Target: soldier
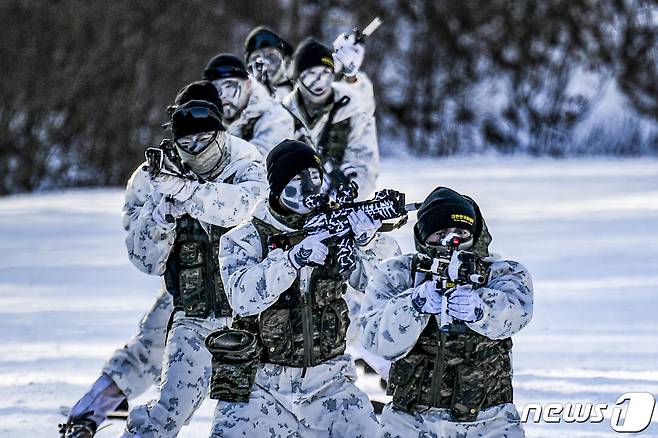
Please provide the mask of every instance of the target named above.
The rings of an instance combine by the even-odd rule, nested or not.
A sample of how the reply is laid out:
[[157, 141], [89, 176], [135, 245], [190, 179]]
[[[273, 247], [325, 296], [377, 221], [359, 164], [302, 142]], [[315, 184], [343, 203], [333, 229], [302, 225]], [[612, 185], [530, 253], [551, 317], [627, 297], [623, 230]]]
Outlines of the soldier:
[[350, 356], [345, 354], [346, 332], [349, 322], [347, 305], [343, 297], [347, 282], [361, 290], [367, 282], [365, 267], [391, 255], [390, 244], [376, 233], [382, 223], [362, 214], [351, 214], [349, 221], [356, 238], [357, 268], [346, 278], [339, 273], [335, 246], [328, 232], [310, 235], [297, 243], [274, 248], [268, 245], [268, 239], [280, 233], [298, 230], [314, 212], [303, 202], [307, 197], [321, 192], [323, 172], [319, 155], [309, 146], [295, 140], [287, 140], [275, 147], [267, 158], [267, 166], [270, 195], [255, 208], [252, 220], [233, 229], [222, 238], [220, 252], [221, 272], [231, 306], [239, 317], [257, 316], [259, 338], [263, 348], [263, 359], [255, 374], [255, 384], [247, 388], [248, 402], [219, 401], [215, 413], [213, 431], [215, 437], [236, 437], [259, 433], [277, 437], [304, 436], [369, 437], [377, 423], [368, 397], [353, 384], [357, 376]]
[[[94, 383], [90, 389], [71, 409], [67, 423], [61, 426], [61, 435], [67, 438], [87, 438], [93, 436], [97, 428], [106, 418], [107, 414], [122, 404], [127, 406], [126, 402], [144, 393], [148, 388], [159, 380], [161, 373], [167, 325], [173, 309], [172, 296], [163, 285], [154, 304], [141, 320], [136, 334], [121, 348], [115, 351], [103, 367], [101, 376]], [[143, 207], [148, 199], [151, 191], [150, 179], [144, 163], [136, 169], [127, 183], [123, 211], [123, 227], [129, 232], [137, 220]], [[179, 91], [170, 110], [192, 100], [204, 100], [221, 107], [216, 89], [210, 82], [202, 81], [189, 84]]]
[[283, 103], [295, 118], [295, 138], [305, 142], [316, 148], [320, 155], [325, 171], [325, 184], [333, 189], [349, 180], [355, 181], [359, 188], [359, 196], [362, 200], [372, 195], [379, 170], [379, 155], [375, 120], [372, 114], [367, 111], [351, 96], [349, 87], [341, 83], [333, 83], [334, 63], [331, 50], [310, 37], [298, 46], [293, 57], [295, 80], [295, 88]]
[[271, 97], [262, 85], [249, 77], [242, 61], [236, 56], [229, 54], [220, 54], [211, 59], [203, 73], [203, 78], [212, 82], [217, 88], [222, 105], [223, 119], [227, 132], [253, 144], [265, 158], [273, 147], [286, 138], [291, 138], [294, 133], [294, 125], [292, 117], [282, 105]]
[[244, 45], [244, 61], [254, 78], [266, 87], [274, 99], [280, 102], [292, 91], [293, 84], [288, 77], [287, 69], [292, 52], [292, 47], [278, 35], [266, 27], [260, 26], [253, 29], [246, 38]]
[[192, 100], [175, 108], [172, 117], [172, 129], [175, 147], [192, 178], [183, 178], [162, 173], [150, 179], [151, 190], [126, 240], [130, 261], [141, 270], [152, 275], [164, 275], [168, 292], [172, 295], [174, 308], [166, 344], [159, 399], [133, 409], [127, 419], [125, 436], [138, 436], [142, 438], [176, 436], [206, 396], [210, 374], [210, 353], [202, 346], [207, 333], [230, 324], [231, 314], [219, 275], [216, 257], [220, 236], [246, 218], [258, 199], [265, 194], [265, 177], [260, 155], [252, 145], [225, 132], [218, 107], [206, 101]]
[[419, 210], [414, 232], [417, 254], [409, 254], [387, 260], [378, 265], [366, 292], [361, 321], [362, 343], [369, 351], [394, 361], [390, 371], [388, 394], [394, 398], [383, 410], [379, 437], [517, 437], [524, 436], [518, 413], [512, 402], [511, 336], [527, 325], [532, 317], [533, 297], [532, 281], [527, 270], [520, 263], [492, 256], [488, 249], [491, 238], [477, 204], [469, 198], [447, 188], [439, 187], [429, 195]]

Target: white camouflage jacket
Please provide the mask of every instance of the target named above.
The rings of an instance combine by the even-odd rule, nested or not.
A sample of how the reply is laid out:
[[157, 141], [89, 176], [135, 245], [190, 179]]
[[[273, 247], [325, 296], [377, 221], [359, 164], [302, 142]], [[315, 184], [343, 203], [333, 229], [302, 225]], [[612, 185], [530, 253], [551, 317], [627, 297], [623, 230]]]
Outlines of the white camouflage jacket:
[[[441, 325], [440, 316], [420, 313], [416, 310], [411, 301], [414, 285], [411, 273], [413, 254], [407, 254], [381, 262], [376, 268], [367, 288], [360, 318], [361, 340], [364, 347], [372, 353], [390, 360], [394, 360], [409, 353], [432, 316]], [[531, 277], [526, 268], [518, 262], [503, 260], [497, 260], [491, 265], [487, 285], [477, 290], [484, 302], [484, 317], [479, 321], [465, 324], [472, 330], [491, 339], [504, 339], [512, 336], [528, 324], [533, 315], [533, 289]]]
[[137, 167], [131, 176], [127, 183], [124, 198], [124, 204], [122, 210], [122, 223], [125, 230], [129, 231], [138, 218], [142, 208], [148, 199], [150, 194], [151, 188], [148, 172], [143, 169], [144, 163]]
[[[307, 290], [308, 285], [305, 280], [310, 278], [311, 267], [304, 267], [298, 272], [291, 263], [287, 253], [280, 249], [276, 249], [263, 256], [261, 240], [254, 225], [249, 221], [238, 226], [221, 237], [219, 259], [222, 279], [232, 309], [239, 317], [259, 314], [277, 301], [278, 297], [291, 286], [299, 274], [302, 293]], [[358, 266], [349, 279], [349, 285], [362, 292], [367, 284], [367, 277], [379, 261], [399, 251], [397, 244], [391, 237], [379, 235], [365, 247], [357, 247]], [[292, 230], [278, 221], [270, 212], [267, 201], [260, 201], [255, 208], [253, 216], [264, 221], [285, 232]]]
[[[359, 199], [367, 199], [374, 193], [377, 178], [379, 174], [379, 150], [374, 116], [361, 102], [361, 97], [352, 90], [352, 85], [341, 82], [333, 82], [334, 94], [334, 102], [338, 101], [344, 96], [350, 97], [350, 102], [337, 111], [333, 120], [334, 124], [350, 119], [351, 125], [343, 161], [340, 165], [348, 163], [354, 167], [357, 175], [355, 180], [359, 187]], [[301, 126], [295, 133], [295, 140], [308, 141], [310, 145], [317, 149], [319, 140], [328, 121], [328, 112], [317, 119], [313, 125], [307, 120], [306, 111], [300, 106], [297, 87], [284, 99], [283, 104], [300, 122]]]
[[[282, 105], [271, 97], [263, 85], [252, 79], [252, 91], [246, 108], [241, 112], [239, 117], [226, 127], [227, 132], [237, 137], [242, 138], [254, 145], [265, 159], [270, 150], [285, 139], [294, 138], [294, 124], [292, 116]], [[243, 137], [245, 129], [252, 130], [250, 139]]]
[[[200, 183], [191, 198], [184, 203], [184, 211], [204, 224], [210, 224], [226, 227], [233, 227], [247, 218], [257, 201], [266, 195], [267, 187], [265, 170], [261, 155], [257, 151], [254, 146], [234, 136], [228, 136], [228, 147], [230, 152], [229, 163], [214, 181]], [[153, 213], [160, 200], [159, 194], [151, 192], [129, 231], [126, 241], [129, 258], [138, 269], [149, 274], [160, 275], [164, 273], [167, 259], [173, 246], [176, 235], [176, 230], [166, 230], [153, 220]], [[132, 211], [127, 207], [125, 215], [136, 215], [136, 209]], [[223, 183], [232, 176], [232, 183]]]

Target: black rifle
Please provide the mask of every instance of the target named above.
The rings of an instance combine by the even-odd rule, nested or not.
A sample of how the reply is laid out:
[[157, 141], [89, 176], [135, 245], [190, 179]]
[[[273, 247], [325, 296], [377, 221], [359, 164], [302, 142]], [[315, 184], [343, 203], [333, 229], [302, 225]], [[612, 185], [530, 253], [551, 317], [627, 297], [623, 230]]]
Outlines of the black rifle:
[[[151, 177], [155, 177], [162, 174], [188, 179], [199, 180], [199, 178], [184, 165], [173, 143], [170, 139], [166, 138], [161, 141], [158, 147], [148, 147], [145, 152], [146, 164], [141, 168], [148, 172]], [[168, 212], [171, 211], [171, 205], [174, 201], [172, 195], [165, 195], [164, 198], [168, 205]], [[170, 223], [174, 223], [175, 219], [171, 213], [166, 213], [165, 220]]]
[[356, 258], [354, 250], [354, 242], [355, 236], [347, 219], [351, 212], [362, 211], [375, 220], [387, 220], [398, 219], [398, 223], [385, 223], [379, 231], [390, 231], [403, 225], [408, 221], [407, 212], [417, 209], [418, 204], [405, 204], [405, 194], [394, 190], [383, 190], [376, 193], [373, 199], [358, 202], [354, 201], [356, 191], [355, 184], [339, 187], [339, 193], [336, 202], [330, 202], [328, 196], [324, 194], [314, 195], [307, 198], [304, 203], [309, 208], [314, 209], [317, 213], [308, 219], [302, 229], [298, 231], [278, 234], [270, 237], [267, 242], [270, 249], [280, 248], [285, 250], [298, 243], [307, 236], [327, 231], [333, 236], [327, 240], [338, 247], [336, 258], [340, 274], [346, 278], [356, 266]]

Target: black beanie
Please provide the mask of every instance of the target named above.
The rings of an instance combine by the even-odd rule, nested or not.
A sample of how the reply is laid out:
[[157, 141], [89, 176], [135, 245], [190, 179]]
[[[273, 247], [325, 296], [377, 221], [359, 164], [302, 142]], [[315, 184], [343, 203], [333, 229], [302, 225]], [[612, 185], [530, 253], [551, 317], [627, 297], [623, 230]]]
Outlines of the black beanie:
[[246, 38], [244, 45], [244, 58], [246, 63], [250, 55], [253, 51], [268, 47], [272, 47], [278, 49], [285, 55], [285, 47], [286, 43], [275, 33], [269, 29], [263, 26], [260, 26], [253, 29]]
[[232, 54], [222, 53], [212, 58], [207, 65], [202, 76], [204, 80], [213, 81], [218, 79], [231, 78], [240, 78], [244, 79], [248, 78], [248, 73], [242, 60], [238, 57]]
[[172, 131], [175, 139], [194, 134], [213, 131], [224, 131], [219, 110], [215, 105], [206, 101], [196, 100], [192, 100], [176, 108], [172, 116]]
[[177, 95], [174, 102], [174, 106], [177, 107], [192, 100], [200, 100], [209, 102], [220, 108], [222, 105], [216, 87], [210, 82], [205, 80], [191, 83], [181, 89]]
[[266, 158], [267, 176], [271, 197], [278, 198], [291, 179], [304, 170], [311, 168], [316, 168], [322, 176], [322, 166], [320, 156], [313, 148], [302, 142], [288, 139], [283, 141], [271, 150]]
[[477, 214], [472, 201], [468, 198], [446, 187], [438, 187], [425, 199], [417, 213], [418, 220], [415, 226], [415, 233], [421, 242], [425, 242], [428, 237], [437, 231], [453, 227], [465, 229], [475, 235]]
[[295, 78], [298, 78], [301, 72], [312, 67], [319, 66], [329, 67], [333, 71], [334, 66], [332, 52], [330, 49], [314, 39], [309, 37], [300, 43], [293, 56], [294, 64], [294, 72]]

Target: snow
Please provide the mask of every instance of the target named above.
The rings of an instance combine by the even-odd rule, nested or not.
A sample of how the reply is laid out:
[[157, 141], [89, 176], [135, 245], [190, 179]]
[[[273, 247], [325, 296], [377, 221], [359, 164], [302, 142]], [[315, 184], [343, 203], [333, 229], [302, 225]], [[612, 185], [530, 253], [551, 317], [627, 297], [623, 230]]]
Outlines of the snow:
[[[444, 160], [385, 160], [379, 186], [405, 191], [408, 201], [421, 201], [436, 185], [447, 185], [478, 200], [494, 237], [493, 251], [526, 264], [533, 276], [535, 287], [535, 319], [514, 338], [515, 401], [520, 411], [527, 403], [573, 402], [614, 404], [619, 395], [632, 391], [658, 393], [658, 159], [573, 159], [561, 161], [522, 158], [463, 157]], [[0, 437], [52, 437], [62, 417], [57, 413], [60, 405], [71, 405], [92, 383], [107, 356], [129, 338], [156, 294], [160, 279], [143, 274], [129, 264], [124, 251], [120, 214], [122, 191], [118, 189], [78, 190], [0, 198], [0, 334]], [[529, 437], [614, 437], [609, 418], [598, 424], [526, 424]], [[214, 403], [207, 400], [181, 437], [207, 436]], [[386, 400], [373, 377], [358, 382], [377, 400]], [[412, 251], [411, 226], [395, 232], [404, 250]], [[99, 432], [98, 437], [119, 436], [122, 425], [117, 423]], [[658, 436], [658, 408], [651, 424], [640, 436]], [[147, 401], [153, 391], [139, 400]]]

